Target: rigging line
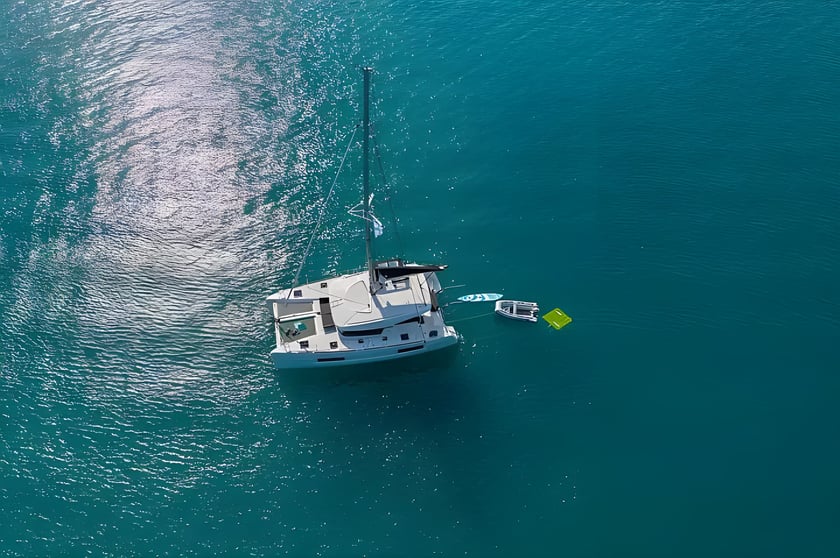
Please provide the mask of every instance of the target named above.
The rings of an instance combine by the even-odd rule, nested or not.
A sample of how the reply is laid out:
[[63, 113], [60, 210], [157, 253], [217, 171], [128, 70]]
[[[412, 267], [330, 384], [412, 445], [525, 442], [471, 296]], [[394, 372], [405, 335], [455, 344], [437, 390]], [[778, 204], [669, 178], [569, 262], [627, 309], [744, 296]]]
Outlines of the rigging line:
[[474, 316], [452, 320], [448, 320], [448, 323], [453, 324], [451, 323], [456, 323], [470, 320], [484, 317], [493, 315], [496, 312], [490, 312], [488, 313], [482, 314]]
[[[378, 141], [378, 129], [375, 122], [370, 122], [370, 136], [373, 141], [373, 150], [376, 158], [385, 196], [384, 196], [390, 212], [391, 222], [397, 243], [398, 255], [402, 257], [405, 253], [405, 249], [399, 231], [399, 227], [397, 218], [392, 201], [393, 192], [388, 181], [385, 173]], [[378, 103], [376, 87], [371, 87], [371, 103]]]
[[[415, 294], [414, 289], [411, 284], [411, 279], [416, 279], [418, 288], [421, 294], [423, 303], [425, 304], [425, 296], [422, 291], [423, 285], [418, 274], [413, 276], [409, 276], [409, 282], [408, 280], [409, 287], [416, 312], [417, 306], [417, 298]], [[424, 343], [428, 341], [422, 326], [418, 319], [417, 327], [420, 333], [420, 335]], [[422, 315], [418, 313], [418, 318], [422, 321]], [[423, 276], [425, 279], [425, 274]]]
[[293, 287], [298, 285], [298, 280], [309, 254], [313, 242], [322, 222], [327, 206], [335, 188], [339, 176], [351, 147], [352, 147], [354, 138], [361, 124], [357, 124], [354, 128], [338, 169], [327, 196], [323, 204], [317, 220], [315, 228], [309, 240], [302, 259], [300, 263], [292, 283]]
[[386, 195], [385, 198], [389, 208], [399, 251], [401, 255], [404, 254], [404, 248], [399, 231], [396, 215], [391, 199], [392, 197], [392, 191], [386, 177], [380, 151], [375, 127], [372, 126], [373, 129], [371, 135], [373, 141], [374, 153], [376, 157], [382, 181]]

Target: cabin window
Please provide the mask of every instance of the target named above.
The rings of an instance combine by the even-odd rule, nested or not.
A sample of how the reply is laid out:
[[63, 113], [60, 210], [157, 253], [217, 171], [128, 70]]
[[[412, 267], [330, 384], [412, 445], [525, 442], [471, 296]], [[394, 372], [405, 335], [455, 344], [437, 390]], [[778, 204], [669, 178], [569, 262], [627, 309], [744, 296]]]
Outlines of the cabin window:
[[294, 290], [293, 293], [293, 297], [302, 297], [302, 290]]
[[388, 337], [386, 336], [382, 336], [382, 341], [387, 341], [388, 339]]
[[438, 335], [438, 330], [431, 330], [429, 333], [429, 337], [437, 337]]
[[366, 341], [363, 339], [359, 339], [358, 342], [360, 344], [362, 344]]
[[400, 336], [401, 340], [405, 341], [409, 339], [409, 334], [405, 333], [402, 333]]
[[374, 329], [351, 331], [341, 331], [341, 334], [348, 337], [353, 337], [372, 336], [381, 334], [384, 328], [377, 328], [379, 329]]
[[308, 340], [304, 340], [299, 342], [300, 348], [304, 349], [309, 347], [309, 342]]

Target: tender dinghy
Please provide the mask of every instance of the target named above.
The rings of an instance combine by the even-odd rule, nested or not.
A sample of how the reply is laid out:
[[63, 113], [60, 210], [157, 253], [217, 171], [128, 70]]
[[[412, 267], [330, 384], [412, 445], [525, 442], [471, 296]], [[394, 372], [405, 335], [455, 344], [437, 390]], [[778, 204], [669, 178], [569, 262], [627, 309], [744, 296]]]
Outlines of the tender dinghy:
[[516, 320], [533, 322], [537, 322], [539, 312], [539, 308], [537, 304], [533, 302], [518, 301], [510, 300], [498, 300], [495, 304], [495, 312], [501, 316]]

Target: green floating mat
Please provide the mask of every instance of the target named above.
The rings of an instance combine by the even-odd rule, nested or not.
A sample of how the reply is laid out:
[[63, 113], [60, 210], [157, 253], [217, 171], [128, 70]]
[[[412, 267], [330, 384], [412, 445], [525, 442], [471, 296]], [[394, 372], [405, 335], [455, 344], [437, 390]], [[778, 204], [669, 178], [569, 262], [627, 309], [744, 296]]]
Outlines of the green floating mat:
[[572, 318], [570, 317], [558, 308], [555, 308], [541, 317], [548, 322], [554, 329], [558, 330], [572, 322]]

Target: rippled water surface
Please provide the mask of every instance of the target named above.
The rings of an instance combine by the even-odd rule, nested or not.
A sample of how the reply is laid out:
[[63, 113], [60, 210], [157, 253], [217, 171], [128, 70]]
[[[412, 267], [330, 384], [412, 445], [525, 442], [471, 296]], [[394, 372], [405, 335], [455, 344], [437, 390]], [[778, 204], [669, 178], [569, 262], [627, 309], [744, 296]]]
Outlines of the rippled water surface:
[[[840, 278], [840, 62], [836, 32], [840, 8], [831, 2], [618, 2], [198, 1], [3, 1], [0, 33], [0, 552], [13, 555], [634, 556], [836, 556], [838, 519]], [[360, 65], [375, 65], [374, 109], [400, 230], [381, 249], [451, 266], [440, 278], [457, 293], [494, 291], [566, 310], [576, 321], [563, 331], [495, 320], [484, 306], [452, 306], [448, 315], [464, 336], [458, 349], [428, 358], [324, 374], [290, 374], [272, 369], [267, 355], [274, 343], [264, 297], [293, 279], [360, 107]], [[358, 225], [344, 211], [358, 201], [359, 155], [353, 155], [303, 273], [311, 279], [358, 267], [364, 260]]]

